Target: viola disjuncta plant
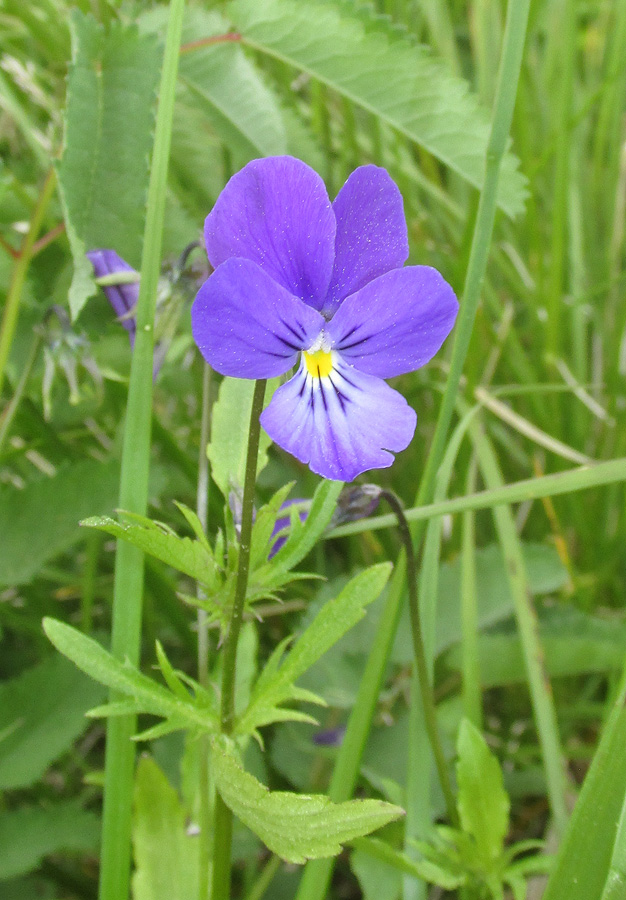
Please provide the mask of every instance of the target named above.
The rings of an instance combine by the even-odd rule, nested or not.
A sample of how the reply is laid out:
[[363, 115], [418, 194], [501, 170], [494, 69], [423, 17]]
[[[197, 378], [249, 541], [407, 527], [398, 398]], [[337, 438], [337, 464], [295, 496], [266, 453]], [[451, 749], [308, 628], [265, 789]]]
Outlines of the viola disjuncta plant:
[[325, 478], [350, 481], [366, 470], [391, 466], [394, 454], [408, 447], [416, 428], [416, 414], [403, 397], [383, 380], [418, 369], [434, 356], [451, 330], [459, 307], [453, 291], [437, 270], [427, 266], [403, 266], [408, 257], [408, 238], [401, 193], [386, 171], [371, 164], [354, 170], [332, 204], [321, 177], [302, 161], [286, 156], [254, 160], [229, 180], [204, 224], [207, 255], [215, 270], [201, 288], [192, 307], [193, 336], [207, 362], [222, 375], [261, 380], [285, 374], [298, 364], [296, 374], [275, 392], [260, 421], [273, 441]]

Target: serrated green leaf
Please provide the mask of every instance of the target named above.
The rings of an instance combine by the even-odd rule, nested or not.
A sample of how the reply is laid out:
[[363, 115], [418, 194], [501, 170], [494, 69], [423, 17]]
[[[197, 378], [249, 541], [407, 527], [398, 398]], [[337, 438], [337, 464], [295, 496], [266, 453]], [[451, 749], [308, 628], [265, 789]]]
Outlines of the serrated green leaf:
[[100, 822], [97, 814], [83, 809], [78, 801], [65, 801], [42, 807], [25, 807], [12, 811], [0, 811], [0, 880], [8, 879], [28, 872], [37, 867], [44, 856], [64, 850], [83, 851], [96, 851], [99, 843]]
[[218, 570], [207, 543], [185, 537], [180, 537], [161, 524], [146, 517], [121, 511], [120, 514], [131, 521], [119, 522], [109, 517], [92, 517], [82, 521], [80, 525], [98, 529], [130, 543], [152, 556], [203, 584], [210, 590], [214, 589], [218, 582]]
[[188, 900], [198, 896], [199, 854], [199, 838], [187, 835], [187, 813], [177, 793], [155, 761], [149, 757], [143, 757], [138, 764], [135, 783], [134, 803], [133, 845], [136, 868], [133, 877], [133, 900]]
[[138, 267], [140, 260], [157, 85], [162, 52], [153, 36], [140, 35], [136, 27], [115, 21], [107, 31], [92, 18], [74, 9], [70, 21], [72, 36], [72, 62], [69, 70], [65, 127], [64, 151], [58, 170], [76, 270], [70, 293], [72, 317], [76, 318], [91, 292], [91, 281], [86, 278], [84, 251], [100, 247], [113, 248], [132, 265]]
[[88, 679], [66, 660], [56, 654], [0, 685], [0, 789], [27, 788], [39, 779], [48, 766], [71, 747], [75, 739], [89, 726], [84, 712], [104, 698], [104, 689]]
[[[186, 50], [181, 55], [179, 66], [179, 80], [185, 89], [185, 103], [195, 106], [208, 118], [216, 134], [235, 156], [238, 166], [258, 156], [279, 155], [286, 152], [285, 126], [277, 99], [265, 83], [261, 74], [235, 41]], [[218, 12], [204, 10], [199, 7], [189, 7], [186, 12], [183, 28], [183, 44], [192, 43], [199, 38], [209, 38], [229, 31], [230, 23]], [[145, 31], [159, 33], [167, 16], [167, 10], [162, 7], [151, 10], [140, 17], [140, 27]]]
[[498, 761], [487, 745], [480, 731], [467, 719], [462, 719], [457, 744], [458, 759], [456, 768], [458, 789], [457, 805], [462, 826], [465, 832], [474, 838], [476, 851], [479, 857], [484, 860], [487, 867], [498, 859], [502, 853], [505, 838], [508, 831], [510, 802], [503, 784], [502, 772]]
[[[233, 0], [228, 10], [247, 45], [308, 73], [422, 146], [473, 185], [480, 188], [483, 183], [489, 126], [488, 115], [468, 89], [466, 82], [452, 75], [443, 62], [434, 59], [427, 50], [364, 10], [357, 14], [354, 5], [317, 2], [299, 3], [294, 0]], [[517, 160], [509, 153], [503, 162], [499, 191], [499, 204], [511, 217], [522, 211], [526, 181], [519, 171]]]
[[212, 763], [216, 786], [226, 804], [274, 853], [289, 862], [303, 864], [306, 860], [337, 855], [345, 842], [368, 833], [402, 816], [403, 810], [379, 800], [355, 800], [335, 805], [325, 795], [304, 795], [285, 792], [272, 792], [242, 768], [228, 742], [221, 737], [213, 743]]
[[355, 576], [335, 598], [326, 603], [280, 664], [286, 645], [286, 641], [277, 647], [254, 687], [248, 707], [236, 726], [238, 734], [254, 733], [262, 725], [292, 717], [291, 711], [277, 709], [280, 705], [292, 700], [303, 700], [323, 703], [316, 695], [295, 687], [295, 682], [332, 646], [363, 617], [365, 607], [379, 596], [387, 581], [391, 570], [391, 564], [384, 563], [369, 568]]
[[216, 711], [205, 706], [201, 708], [194, 704], [190, 696], [187, 703], [149, 678], [128, 663], [122, 663], [95, 641], [70, 626], [54, 619], [46, 618], [43, 622], [44, 631], [56, 648], [79, 668], [95, 680], [125, 695], [137, 703], [137, 710], [180, 722], [182, 727], [198, 728], [207, 731], [218, 729], [218, 717]]
[[[207, 454], [211, 464], [211, 475], [227, 500], [232, 485], [243, 486], [252, 400], [255, 382], [251, 380], [225, 377], [220, 386], [218, 398], [214, 405], [212, 415], [212, 436], [207, 450]], [[267, 464], [267, 451], [271, 443], [269, 436], [261, 430], [257, 468], [257, 475]], [[277, 378], [267, 383], [265, 405], [269, 403], [273, 393], [279, 382]]]

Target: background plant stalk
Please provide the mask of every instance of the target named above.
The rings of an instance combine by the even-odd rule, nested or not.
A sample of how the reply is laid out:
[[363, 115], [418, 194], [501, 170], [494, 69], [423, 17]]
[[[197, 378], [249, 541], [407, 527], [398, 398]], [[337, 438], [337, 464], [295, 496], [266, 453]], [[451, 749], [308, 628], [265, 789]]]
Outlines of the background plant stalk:
[[[258, 380], [255, 385], [252, 403], [243, 493], [241, 531], [237, 578], [231, 618], [224, 648], [220, 718], [222, 734], [232, 734], [235, 712], [236, 660], [238, 641], [242, 625], [248, 581], [253, 518], [253, 508], [260, 434], [260, 417], [263, 407], [266, 385], [266, 380]], [[230, 873], [232, 833], [232, 813], [217, 793], [215, 800], [214, 823], [214, 846], [212, 900], [228, 900], [230, 893]]]

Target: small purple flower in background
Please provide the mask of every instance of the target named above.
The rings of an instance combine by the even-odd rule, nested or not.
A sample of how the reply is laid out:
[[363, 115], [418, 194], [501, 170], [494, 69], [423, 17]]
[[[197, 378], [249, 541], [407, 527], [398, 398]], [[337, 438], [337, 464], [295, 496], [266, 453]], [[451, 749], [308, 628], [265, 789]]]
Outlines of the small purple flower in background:
[[453, 325], [459, 307], [452, 289], [435, 269], [424, 266], [402, 267], [408, 256], [408, 240], [401, 193], [386, 171], [370, 164], [353, 172], [331, 205], [322, 179], [302, 161], [287, 156], [255, 160], [230, 179], [205, 222], [207, 257], [216, 270], [200, 289], [192, 309], [193, 337], [206, 360], [221, 374], [259, 380], [281, 375], [300, 362], [295, 376], [276, 391], [260, 422], [273, 440], [320, 475], [348, 482], [366, 470], [391, 466], [394, 453], [406, 449], [415, 432], [416, 414], [403, 397], [382, 380], [420, 368], [438, 351]]
[[[139, 297], [139, 281], [130, 283], [104, 286], [103, 290], [117, 317], [129, 334], [131, 346], [134, 346], [136, 330], [135, 308]], [[121, 272], [137, 272], [113, 250], [107, 249], [97, 249], [86, 253], [87, 257], [92, 264], [96, 278], [101, 278], [107, 275], [117, 274]]]

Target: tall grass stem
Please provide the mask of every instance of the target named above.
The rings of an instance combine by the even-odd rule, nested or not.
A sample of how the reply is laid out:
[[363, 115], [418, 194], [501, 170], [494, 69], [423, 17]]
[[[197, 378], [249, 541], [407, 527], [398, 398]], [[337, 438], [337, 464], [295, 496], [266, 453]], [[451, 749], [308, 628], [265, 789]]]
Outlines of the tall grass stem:
[[[157, 288], [160, 271], [168, 169], [184, 5], [184, 0], [171, 0], [162, 69], [147, 203], [137, 315], [136, 338], [132, 358], [122, 456], [119, 507], [135, 513], [145, 514], [147, 507], [151, 433], [153, 377], [154, 330]], [[110, 717], [107, 727], [101, 867], [99, 894], [100, 900], [127, 900], [129, 892], [131, 824], [135, 747], [131, 739], [137, 725], [134, 716]], [[140, 657], [141, 617], [144, 572], [143, 553], [128, 543], [120, 541], [117, 546], [114, 583], [112, 641], [112, 652], [120, 659], [127, 659], [136, 666]]]

